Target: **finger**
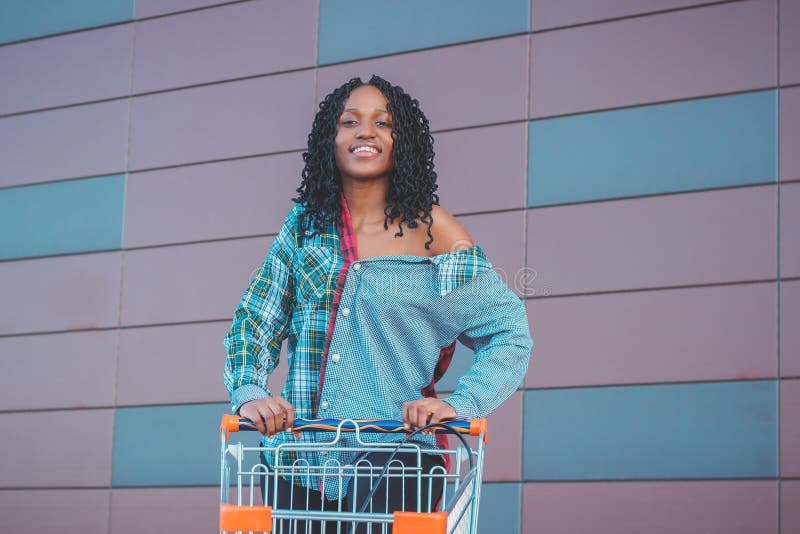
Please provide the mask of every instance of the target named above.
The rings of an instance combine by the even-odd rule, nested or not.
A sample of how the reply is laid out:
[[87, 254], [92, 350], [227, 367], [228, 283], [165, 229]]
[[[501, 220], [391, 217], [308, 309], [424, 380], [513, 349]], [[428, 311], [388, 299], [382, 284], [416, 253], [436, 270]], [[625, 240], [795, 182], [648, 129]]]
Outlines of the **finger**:
[[427, 403], [423, 402], [418, 402], [414, 409], [414, 424], [415, 428], [423, 427], [426, 423], [427, 413]]
[[405, 430], [410, 430], [411, 426], [410, 425], [410, 416], [409, 412], [410, 402], [405, 402], [402, 407], [402, 418]]
[[266, 405], [262, 411], [262, 415], [266, 428], [266, 435], [271, 437], [277, 432], [275, 421], [275, 414], [271, 405]]
[[283, 407], [285, 421], [284, 423], [283, 430], [288, 429], [293, 427], [296, 416], [294, 406], [285, 399], [280, 397], [280, 402], [282, 409]]
[[432, 423], [439, 423], [446, 419], [449, 414], [448, 406], [443, 403], [431, 414], [429, 422]]
[[239, 411], [240, 415], [252, 421], [259, 433], [265, 436], [266, 429], [257, 405], [259, 401], [250, 401], [241, 407]]

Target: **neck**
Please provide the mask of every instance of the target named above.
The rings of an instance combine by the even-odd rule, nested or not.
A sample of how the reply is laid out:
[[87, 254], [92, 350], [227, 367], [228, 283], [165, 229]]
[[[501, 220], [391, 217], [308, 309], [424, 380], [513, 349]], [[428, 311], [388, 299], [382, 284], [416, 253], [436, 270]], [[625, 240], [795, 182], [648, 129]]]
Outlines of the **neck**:
[[375, 224], [383, 224], [385, 217], [386, 198], [388, 193], [388, 179], [382, 180], [359, 181], [355, 180], [342, 180], [343, 192], [352, 223], [354, 228]]

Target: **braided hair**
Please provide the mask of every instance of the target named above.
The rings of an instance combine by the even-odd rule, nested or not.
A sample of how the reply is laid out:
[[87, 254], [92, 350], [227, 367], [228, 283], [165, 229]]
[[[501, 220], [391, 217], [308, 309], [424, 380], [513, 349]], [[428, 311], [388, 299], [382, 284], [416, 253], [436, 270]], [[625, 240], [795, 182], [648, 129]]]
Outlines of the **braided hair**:
[[427, 225], [428, 240], [424, 245], [428, 250], [433, 240], [431, 208], [439, 203], [434, 165], [433, 139], [430, 133], [429, 123], [417, 100], [410, 97], [401, 87], [392, 85], [381, 77], [373, 75], [366, 84], [359, 78], [353, 78], [327, 95], [320, 104], [308, 137], [308, 149], [302, 154], [304, 165], [301, 184], [297, 189], [298, 197], [293, 199], [297, 203], [305, 203], [305, 210], [298, 216], [301, 230], [318, 230], [332, 223], [339, 224], [342, 210], [340, 198], [342, 190], [341, 176], [335, 162], [335, 142], [338, 120], [343, 110], [345, 102], [353, 90], [364, 85], [370, 85], [381, 91], [388, 101], [387, 110], [392, 116], [393, 124], [392, 134], [393, 144], [391, 156], [395, 165], [389, 174], [389, 189], [386, 200], [384, 228], [388, 230], [390, 223], [399, 220], [399, 230], [394, 236], [403, 236], [403, 224], [415, 229], [420, 223]]

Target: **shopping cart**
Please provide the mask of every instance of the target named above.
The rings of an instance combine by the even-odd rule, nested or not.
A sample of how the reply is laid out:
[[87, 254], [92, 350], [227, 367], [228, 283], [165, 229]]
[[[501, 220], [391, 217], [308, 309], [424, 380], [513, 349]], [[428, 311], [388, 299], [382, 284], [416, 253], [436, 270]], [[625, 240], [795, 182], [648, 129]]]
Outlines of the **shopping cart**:
[[[251, 420], [224, 414], [220, 428], [221, 452], [221, 485], [220, 532], [304, 532], [310, 521], [320, 522], [321, 532], [329, 532], [333, 523], [336, 533], [347, 534], [354, 532], [409, 534], [413, 533], [442, 534], [476, 533], [487, 425], [485, 420], [454, 421], [430, 427], [435, 433], [455, 433], [459, 444], [455, 447], [439, 448], [407, 440], [389, 443], [363, 440], [361, 433], [385, 432], [409, 435], [401, 421], [317, 419], [296, 419], [292, 431], [309, 432], [328, 432], [334, 437], [329, 441], [282, 444], [277, 447], [249, 447], [240, 442], [229, 442], [230, 433], [256, 429]], [[372, 491], [362, 498], [363, 506], [344, 507], [340, 502], [332, 509], [299, 510], [277, 505], [278, 477], [294, 482], [309, 477], [341, 483], [346, 479], [368, 481]], [[385, 478], [405, 477], [393, 487], [416, 493], [416, 509], [396, 511], [392, 513], [376, 511], [370, 499], [383, 478], [387, 500], [389, 488]], [[285, 455], [286, 452], [327, 454], [352, 452], [357, 459], [350, 465], [331, 460], [317, 466], [300, 459], [303, 454]], [[372, 452], [393, 453], [385, 465], [374, 465], [360, 458]], [[437, 465], [427, 472], [421, 468], [423, 455], [439, 455], [445, 459], [444, 466]], [[429, 490], [427, 499], [422, 498], [424, 488], [434, 487], [441, 490], [441, 496], [435, 503]], [[477, 448], [470, 448], [462, 434], [479, 436]], [[269, 453], [274, 460], [270, 467], [264, 464], [262, 455]], [[266, 502], [261, 502], [261, 483], [268, 488]], [[347, 441], [342, 439], [345, 432], [353, 433]], [[397, 458], [415, 458], [406, 464]], [[230, 492], [234, 485], [236, 494], [232, 502]], [[293, 461], [282, 461], [285, 456], [294, 457]]]

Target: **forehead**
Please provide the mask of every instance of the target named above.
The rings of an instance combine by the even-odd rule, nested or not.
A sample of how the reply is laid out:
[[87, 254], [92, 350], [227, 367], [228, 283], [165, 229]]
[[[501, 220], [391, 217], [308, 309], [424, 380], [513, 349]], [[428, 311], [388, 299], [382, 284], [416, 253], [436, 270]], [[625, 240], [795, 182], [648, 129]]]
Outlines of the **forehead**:
[[353, 90], [346, 101], [343, 110], [356, 109], [360, 111], [373, 111], [376, 109], [386, 110], [388, 101], [381, 91], [375, 87], [370, 85], [364, 85]]

